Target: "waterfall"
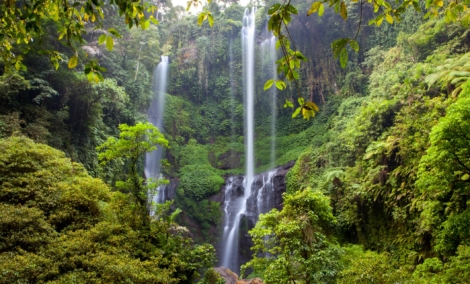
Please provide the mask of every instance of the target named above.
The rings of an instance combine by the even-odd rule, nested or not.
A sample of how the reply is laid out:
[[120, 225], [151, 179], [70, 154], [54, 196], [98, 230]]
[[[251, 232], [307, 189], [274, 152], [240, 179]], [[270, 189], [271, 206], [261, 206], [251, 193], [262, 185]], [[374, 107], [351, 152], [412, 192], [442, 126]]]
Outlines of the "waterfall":
[[[277, 58], [277, 54], [275, 45], [276, 43], [276, 37], [269, 31], [266, 23], [263, 34], [263, 39], [261, 45], [260, 52], [260, 56], [262, 64], [262, 70], [263, 86], [265, 81], [273, 79], [273, 80], [277, 80], [277, 68], [276, 64]], [[270, 160], [271, 168], [275, 167], [276, 158], [275, 154], [276, 144], [276, 123], [277, 107], [276, 103], [277, 97], [277, 89], [274, 85], [268, 91], [270, 96], [271, 104], [271, 153]]]
[[[240, 186], [240, 180], [234, 177], [230, 177], [227, 181], [225, 189], [224, 211], [225, 217], [223, 239], [223, 254], [221, 262], [223, 266], [230, 268], [233, 271], [238, 271], [239, 267], [238, 259], [239, 245], [238, 239], [239, 231], [239, 223], [243, 213], [241, 209], [246, 205], [246, 201], [244, 197], [244, 188]], [[241, 184], [245, 184], [245, 179], [242, 178]]]
[[[157, 66], [154, 71], [153, 97], [148, 112], [148, 120], [163, 133], [163, 119], [165, 99], [166, 90], [167, 86], [169, 61], [168, 56], [161, 56], [161, 61]], [[161, 166], [160, 161], [163, 155], [163, 151], [162, 147], [158, 147], [158, 149], [150, 153], [147, 153], [145, 159], [145, 166], [144, 170], [146, 178], [162, 178], [160, 170]], [[149, 195], [152, 200], [157, 203], [161, 203], [165, 201], [165, 186], [161, 186], [157, 188], [157, 193], [150, 192]]]
[[[233, 176], [228, 178], [224, 189], [225, 195], [223, 211], [224, 211], [224, 218], [223, 237], [219, 253], [220, 265], [228, 268], [236, 273], [239, 273], [240, 266], [249, 260], [251, 253], [249, 249], [251, 240], [245, 235], [247, 229], [251, 229], [257, 221], [259, 214], [265, 213], [269, 211], [273, 208], [278, 208], [282, 202], [281, 188], [275, 188], [274, 179], [279, 172], [279, 168], [276, 169], [254, 176], [251, 188], [250, 194], [247, 198], [247, 179], [243, 176]], [[241, 223], [246, 224], [245, 231], [241, 231]], [[244, 244], [242, 250], [239, 246]]]
[[255, 16], [256, 8], [250, 9], [246, 8], [243, 19], [243, 27], [241, 32], [242, 40], [244, 86], [245, 108], [245, 142], [246, 164], [246, 174], [243, 183], [243, 190], [241, 195], [236, 193], [240, 191], [235, 191], [233, 186], [229, 181], [226, 193], [226, 222], [224, 227], [223, 242], [224, 246], [223, 251], [222, 265], [229, 268], [233, 271], [238, 272], [240, 267], [239, 256], [239, 239], [240, 223], [243, 217], [247, 217], [247, 201], [251, 194], [251, 189], [254, 178], [254, 75], [255, 77], [254, 68], [255, 32]]
[[242, 33], [242, 48], [244, 63], [243, 61], [244, 71], [244, 86], [246, 121], [245, 132], [246, 172], [246, 187], [247, 191], [245, 195], [247, 199], [249, 197], [251, 190], [251, 185], [253, 181], [254, 171], [254, 87], [254, 80], [255, 74], [254, 69], [255, 29], [255, 15], [256, 9], [254, 6], [251, 11], [247, 8], [244, 15]]

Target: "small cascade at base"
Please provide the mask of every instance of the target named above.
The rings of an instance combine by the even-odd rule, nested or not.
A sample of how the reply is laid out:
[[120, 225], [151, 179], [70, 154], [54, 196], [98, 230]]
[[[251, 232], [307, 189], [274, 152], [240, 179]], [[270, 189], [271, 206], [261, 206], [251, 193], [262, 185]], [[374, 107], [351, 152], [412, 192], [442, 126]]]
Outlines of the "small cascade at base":
[[[222, 207], [224, 212], [223, 235], [218, 253], [219, 257], [219, 265], [226, 267], [236, 273], [240, 272], [240, 266], [247, 262], [251, 257], [251, 252], [249, 249], [252, 245], [250, 237], [247, 235], [247, 231], [254, 227], [258, 219], [259, 215], [267, 212], [274, 208], [280, 208], [282, 205], [282, 193], [285, 189], [275, 188], [275, 178], [281, 174], [285, 177], [286, 169], [277, 168], [267, 172], [254, 176], [250, 189], [246, 188], [247, 184], [245, 176], [233, 176], [228, 178], [223, 189], [225, 193], [224, 203]], [[244, 195], [250, 193], [248, 197]], [[243, 211], [239, 210], [244, 207]]]

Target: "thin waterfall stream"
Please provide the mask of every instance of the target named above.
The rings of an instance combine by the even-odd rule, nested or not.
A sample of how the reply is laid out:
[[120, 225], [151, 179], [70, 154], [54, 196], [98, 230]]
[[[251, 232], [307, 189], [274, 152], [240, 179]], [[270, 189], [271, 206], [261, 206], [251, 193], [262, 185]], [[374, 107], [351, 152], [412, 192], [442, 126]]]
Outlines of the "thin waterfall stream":
[[[268, 29], [267, 25], [265, 25], [260, 51], [260, 56], [262, 64], [263, 81], [272, 80], [277, 80], [277, 68], [276, 64], [277, 58], [277, 54], [275, 45], [276, 43], [276, 38]], [[276, 123], [277, 107], [276, 103], [277, 99], [277, 88], [273, 85], [268, 91], [270, 96], [271, 102], [271, 153], [270, 160], [271, 168], [275, 168], [276, 157], [275, 153], [276, 145]]]
[[[165, 96], [167, 87], [169, 60], [168, 56], [161, 56], [161, 61], [154, 70], [153, 97], [148, 112], [148, 121], [158, 128], [163, 134], [163, 118], [165, 102]], [[161, 160], [163, 155], [163, 151], [162, 147], [158, 147], [158, 149], [152, 152], [146, 154], [145, 161], [145, 166], [144, 170], [146, 178], [161, 178]], [[155, 203], [163, 203], [165, 200], [165, 186], [161, 186], [156, 189], [157, 190], [156, 194], [153, 192], [149, 192], [149, 196]]]

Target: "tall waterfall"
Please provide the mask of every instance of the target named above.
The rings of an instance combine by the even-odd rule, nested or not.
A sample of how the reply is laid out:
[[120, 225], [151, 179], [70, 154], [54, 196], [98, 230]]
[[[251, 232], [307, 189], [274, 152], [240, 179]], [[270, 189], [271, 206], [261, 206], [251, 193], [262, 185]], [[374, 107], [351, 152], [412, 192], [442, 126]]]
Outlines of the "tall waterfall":
[[[153, 91], [154, 95], [151, 102], [150, 107], [148, 110], [148, 120], [163, 133], [163, 119], [165, 100], [166, 89], [167, 87], [169, 61], [168, 56], [161, 56], [161, 61], [154, 70], [154, 80]], [[157, 150], [146, 154], [145, 161], [145, 167], [144, 169], [146, 178], [161, 178], [161, 160], [163, 153], [163, 148], [159, 146]], [[154, 202], [161, 203], [165, 201], [165, 193], [164, 186], [159, 187], [156, 195], [150, 195]]]
[[249, 197], [251, 190], [251, 185], [253, 181], [254, 171], [254, 94], [255, 87], [254, 84], [255, 74], [254, 69], [255, 57], [254, 59], [255, 51], [255, 15], [256, 9], [254, 6], [251, 11], [247, 8], [244, 15], [242, 33], [242, 45], [244, 73], [244, 87], [246, 120], [245, 133], [246, 136], [245, 141], [246, 163], [246, 189], [249, 191], [245, 193], [246, 198]]
[[[275, 45], [276, 43], [276, 38], [268, 29], [266, 24], [263, 36], [263, 40], [261, 44], [260, 54], [260, 58], [262, 58], [263, 72], [263, 76], [264, 80], [277, 79], [277, 65], [276, 67], [277, 54]], [[276, 104], [277, 98], [277, 88], [274, 86], [269, 89], [271, 104], [271, 168], [275, 168], [276, 155], [275, 157], [276, 141], [276, 122], [277, 108]]]
[[223, 252], [222, 265], [238, 272], [240, 267], [239, 258], [239, 232], [241, 219], [247, 216], [247, 201], [251, 194], [251, 189], [254, 178], [254, 78], [255, 74], [254, 70], [255, 32], [255, 16], [256, 8], [250, 9], [246, 8], [243, 19], [243, 27], [241, 32], [242, 40], [244, 88], [245, 106], [245, 142], [246, 164], [246, 174], [243, 183], [243, 191], [233, 192], [233, 188], [228, 185], [225, 202], [226, 206], [226, 220], [223, 237], [223, 243], [224, 247]]

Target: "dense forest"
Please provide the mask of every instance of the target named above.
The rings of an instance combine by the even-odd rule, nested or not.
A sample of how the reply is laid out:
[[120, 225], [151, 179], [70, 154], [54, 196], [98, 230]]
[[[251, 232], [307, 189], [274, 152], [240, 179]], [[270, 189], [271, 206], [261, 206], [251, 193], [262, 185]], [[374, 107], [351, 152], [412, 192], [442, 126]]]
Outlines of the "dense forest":
[[[189, 1], [189, 12], [167, 0], [133, 2], [129, 0], [85, 1], [16, 0], [0, 2], [0, 226], [0, 283], [199, 283], [203, 284], [238, 283], [470, 283], [470, 41], [468, 1], [303, 1], [251, 1], [246, 8], [235, 0]], [[168, 58], [168, 69], [161, 124], [158, 128], [148, 120], [159, 90], [158, 65], [163, 63]], [[158, 176], [148, 175], [149, 152], [164, 151]], [[253, 146], [248, 146], [249, 102], [250, 79], [253, 83]], [[245, 29], [253, 24], [254, 59], [250, 60]], [[279, 203], [261, 210], [261, 198], [280, 199]], [[238, 276], [222, 265], [239, 254], [232, 269]], [[235, 242], [227, 242], [232, 223]], [[236, 202], [242, 211], [229, 212]], [[252, 162], [254, 179], [246, 170]], [[165, 192], [166, 197], [157, 201], [153, 197]], [[239, 250], [227, 256], [227, 248]], [[255, 74], [250, 77], [249, 61]], [[275, 175], [281, 181], [271, 182]]]

